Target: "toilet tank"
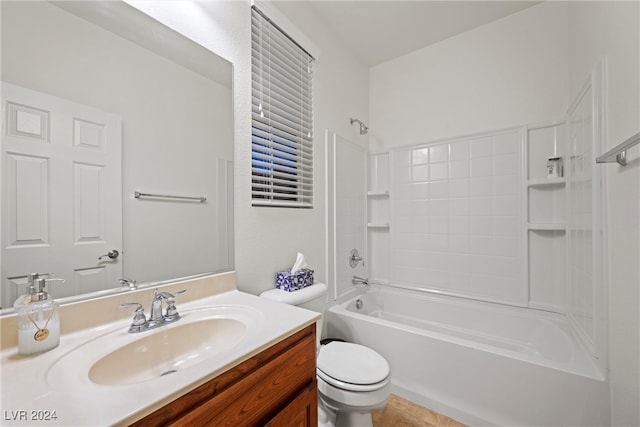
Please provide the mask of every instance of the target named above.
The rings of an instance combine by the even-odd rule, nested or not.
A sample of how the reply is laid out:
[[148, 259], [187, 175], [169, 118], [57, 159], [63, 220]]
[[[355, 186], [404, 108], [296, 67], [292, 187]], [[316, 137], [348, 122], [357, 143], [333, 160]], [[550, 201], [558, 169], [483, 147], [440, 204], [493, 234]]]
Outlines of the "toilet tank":
[[[289, 292], [278, 289], [272, 289], [262, 292], [259, 296], [272, 300], [291, 305], [293, 305], [319, 313], [323, 316], [325, 308], [326, 304], [327, 285], [323, 283], [315, 283], [312, 285], [295, 291]], [[317, 321], [317, 337], [319, 341], [322, 334], [323, 317]]]

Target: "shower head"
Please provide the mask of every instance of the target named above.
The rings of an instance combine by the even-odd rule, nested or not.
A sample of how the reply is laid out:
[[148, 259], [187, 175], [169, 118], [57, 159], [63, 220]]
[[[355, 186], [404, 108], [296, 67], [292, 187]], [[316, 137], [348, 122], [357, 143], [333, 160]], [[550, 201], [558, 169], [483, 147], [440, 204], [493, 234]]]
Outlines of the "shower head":
[[358, 119], [350, 118], [350, 124], [353, 124], [354, 122], [359, 124], [360, 128], [360, 134], [362, 135], [366, 135], [368, 131], [368, 127], [360, 120]]

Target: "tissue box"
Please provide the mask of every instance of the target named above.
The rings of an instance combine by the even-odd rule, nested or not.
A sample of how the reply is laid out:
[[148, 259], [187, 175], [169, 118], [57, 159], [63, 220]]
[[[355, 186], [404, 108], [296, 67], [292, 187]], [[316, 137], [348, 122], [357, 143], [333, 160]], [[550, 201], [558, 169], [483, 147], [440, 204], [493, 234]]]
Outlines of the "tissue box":
[[314, 278], [313, 279], [314, 270], [305, 268], [295, 273], [291, 273], [290, 271], [281, 271], [276, 273], [276, 288], [289, 292], [301, 289], [305, 287], [313, 284]]

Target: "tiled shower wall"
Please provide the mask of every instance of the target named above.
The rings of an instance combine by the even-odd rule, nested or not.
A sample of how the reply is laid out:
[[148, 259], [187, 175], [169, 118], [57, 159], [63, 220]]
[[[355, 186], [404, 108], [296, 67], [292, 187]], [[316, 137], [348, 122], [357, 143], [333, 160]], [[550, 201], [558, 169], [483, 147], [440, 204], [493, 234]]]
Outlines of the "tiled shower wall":
[[421, 146], [415, 146], [396, 150], [391, 153], [392, 176], [390, 192], [390, 281], [396, 284], [507, 303], [526, 304], [527, 295], [523, 275], [524, 256], [523, 243], [523, 137], [521, 128], [461, 139], [443, 141]]

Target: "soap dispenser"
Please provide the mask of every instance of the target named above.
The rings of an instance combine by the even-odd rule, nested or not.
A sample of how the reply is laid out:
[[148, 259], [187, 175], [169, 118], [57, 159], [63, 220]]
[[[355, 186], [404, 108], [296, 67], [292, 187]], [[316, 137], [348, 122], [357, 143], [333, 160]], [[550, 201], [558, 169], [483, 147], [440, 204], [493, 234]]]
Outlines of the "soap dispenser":
[[16, 300], [14, 307], [18, 315], [18, 352], [23, 355], [35, 355], [53, 349], [59, 345], [60, 337], [60, 331], [59, 306], [51, 297], [45, 289], [47, 282], [56, 281], [64, 282], [64, 279], [50, 279], [40, 278], [36, 272], [28, 275], [28, 285], [27, 292]]

